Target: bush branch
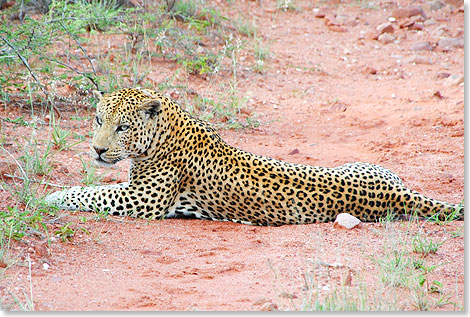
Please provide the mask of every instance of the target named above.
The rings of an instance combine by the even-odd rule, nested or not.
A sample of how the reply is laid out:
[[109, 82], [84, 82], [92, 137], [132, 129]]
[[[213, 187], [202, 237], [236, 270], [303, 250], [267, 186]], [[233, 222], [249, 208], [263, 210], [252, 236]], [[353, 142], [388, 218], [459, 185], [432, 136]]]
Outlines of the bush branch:
[[15, 46], [9, 42], [6, 38], [1, 35], [0, 34], [1, 39], [10, 47], [22, 62], [28, 70], [31, 75], [35, 80], [45, 95], [46, 97], [47, 103], [49, 100], [49, 94], [36, 76], [30, 67], [29, 64], [25, 58], [20, 54]]

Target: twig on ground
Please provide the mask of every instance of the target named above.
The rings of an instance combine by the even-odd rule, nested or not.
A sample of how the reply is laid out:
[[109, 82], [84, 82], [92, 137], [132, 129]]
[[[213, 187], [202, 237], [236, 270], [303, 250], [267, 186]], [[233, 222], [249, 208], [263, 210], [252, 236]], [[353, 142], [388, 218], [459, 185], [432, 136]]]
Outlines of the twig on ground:
[[48, 186], [62, 188], [66, 187], [66, 186], [55, 184], [47, 182], [40, 181], [35, 179], [29, 179], [22, 177], [14, 175], [9, 174], [5, 174], [3, 175], [9, 178], [18, 179], [25, 181], [30, 181], [38, 183], [42, 185], [46, 185]]

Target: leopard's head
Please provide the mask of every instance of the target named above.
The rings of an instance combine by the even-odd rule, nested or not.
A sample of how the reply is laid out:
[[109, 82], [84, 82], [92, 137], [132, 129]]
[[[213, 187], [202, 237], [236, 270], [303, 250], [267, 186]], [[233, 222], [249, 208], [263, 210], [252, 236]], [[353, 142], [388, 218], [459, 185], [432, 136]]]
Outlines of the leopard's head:
[[127, 158], [136, 158], [143, 155], [151, 145], [154, 137], [161, 108], [160, 94], [152, 94], [146, 91], [138, 89], [121, 89], [109, 94], [103, 94], [99, 92], [93, 92], [99, 98], [96, 114], [93, 124], [92, 155], [98, 164], [105, 165], [111, 165]]

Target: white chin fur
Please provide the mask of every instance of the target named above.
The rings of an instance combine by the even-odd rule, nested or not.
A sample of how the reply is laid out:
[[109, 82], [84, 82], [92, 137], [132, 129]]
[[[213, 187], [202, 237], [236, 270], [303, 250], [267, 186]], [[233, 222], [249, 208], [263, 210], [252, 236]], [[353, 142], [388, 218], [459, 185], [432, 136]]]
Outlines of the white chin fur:
[[94, 161], [96, 165], [104, 167], [110, 167], [114, 165], [114, 163], [110, 163], [102, 160], [100, 159], [95, 159]]

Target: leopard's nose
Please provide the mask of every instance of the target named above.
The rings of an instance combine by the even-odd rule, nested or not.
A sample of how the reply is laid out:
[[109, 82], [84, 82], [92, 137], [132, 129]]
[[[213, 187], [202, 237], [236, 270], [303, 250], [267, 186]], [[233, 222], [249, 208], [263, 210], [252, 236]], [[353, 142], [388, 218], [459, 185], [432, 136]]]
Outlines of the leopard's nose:
[[93, 147], [96, 152], [99, 156], [107, 151], [108, 151], [109, 148]]

